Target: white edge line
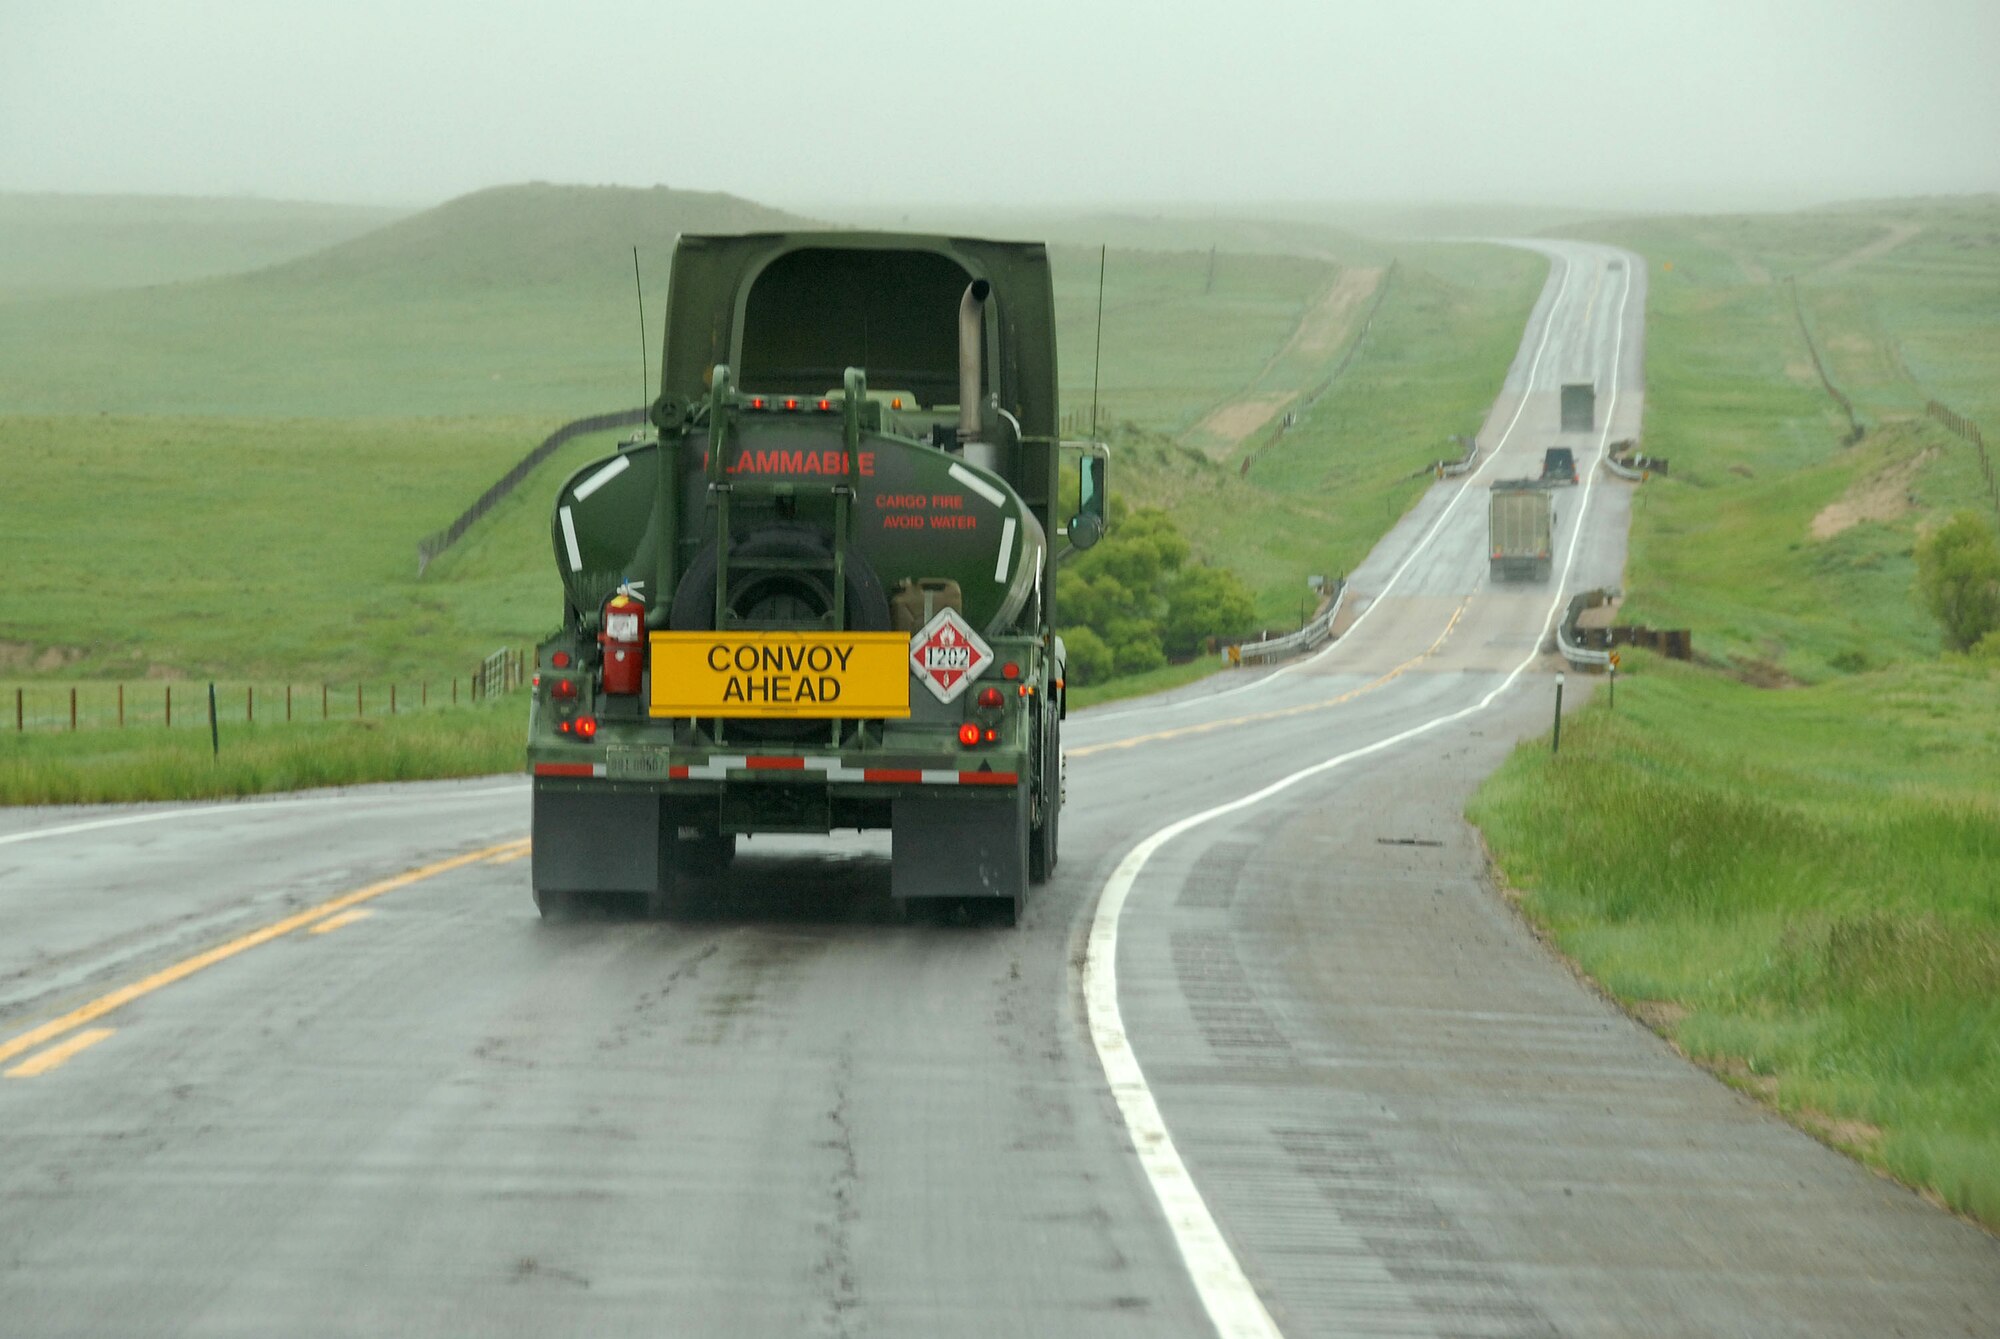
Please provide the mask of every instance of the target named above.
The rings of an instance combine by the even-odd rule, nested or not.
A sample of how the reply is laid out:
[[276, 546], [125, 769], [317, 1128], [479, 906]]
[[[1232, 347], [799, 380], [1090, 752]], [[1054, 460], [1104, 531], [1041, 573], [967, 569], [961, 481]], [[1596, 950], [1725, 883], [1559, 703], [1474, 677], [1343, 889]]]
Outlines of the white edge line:
[[568, 561], [572, 572], [580, 572], [582, 565], [571, 509], [566, 505], [559, 509], [559, 520], [565, 543]]
[[996, 507], [1004, 506], [1006, 501], [1005, 494], [977, 476], [960, 463], [954, 463], [949, 467], [948, 474], [962, 484], [980, 495]]
[[1381, 603], [1406, 570], [1428, 546], [1459, 501], [1505, 447], [1523, 412], [1555, 323], [1555, 315], [1569, 284], [1573, 266], [1567, 257], [1555, 257], [1563, 262], [1562, 274], [1544, 320], [1544, 332], [1526, 374], [1521, 399], [1511, 420], [1479, 466], [1464, 478], [1441, 511], [1383, 586], [1339, 638], [1332, 638], [1319, 651], [1279, 667], [1247, 683], [1211, 694], [1191, 697], [1151, 707], [1134, 708], [1088, 718], [1091, 723], [1212, 703], [1241, 693], [1262, 688], [1281, 677], [1318, 661], [1342, 645]]
[[[1083, 990], [1091, 1040], [1140, 1162], [1160, 1204], [1207, 1314], [1222, 1339], [1282, 1339], [1282, 1334], [1248, 1280], [1179, 1155], [1127, 1037], [1117, 993], [1116, 956], [1120, 918], [1130, 892], [1152, 855], [1176, 837], [1217, 818], [1254, 806], [1304, 781], [1481, 712], [1508, 690], [1541, 655], [1541, 643], [1563, 603], [1562, 594], [1571, 576], [1591, 494], [1587, 484], [1556, 594], [1535, 649], [1478, 702], [1286, 775], [1258, 790], [1169, 824], [1146, 837], [1121, 860], [1101, 891], [1088, 936], [1083, 971]], [[1631, 289], [1631, 265], [1628, 258], [1616, 326], [1611, 391], [1596, 455], [1603, 456], [1615, 413], [1627, 300]]]
[[620, 455], [604, 468], [573, 489], [572, 494], [574, 501], [580, 502], [586, 499], [603, 486], [622, 473], [629, 467], [629, 456]]
[[[0, 846], [119, 827], [196, 817], [255, 815], [274, 809], [353, 801], [359, 798], [355, 793], [345, 791], [340, 794], [279, 800], [258, 799], [96, 819], [0, 836]], [[515, 793], [521, 789], [517, 784], [470, 790], [440, 792], [437, 796], [422, 798], [453, 799]], [[407, 802], [409, 796], [397, 797], [397, 803]]]
[[994, 575], [995, 582], [1007, 582], [1017, 525], [1015, 518], [1010, 516], [1004, 519], [998, 558]]

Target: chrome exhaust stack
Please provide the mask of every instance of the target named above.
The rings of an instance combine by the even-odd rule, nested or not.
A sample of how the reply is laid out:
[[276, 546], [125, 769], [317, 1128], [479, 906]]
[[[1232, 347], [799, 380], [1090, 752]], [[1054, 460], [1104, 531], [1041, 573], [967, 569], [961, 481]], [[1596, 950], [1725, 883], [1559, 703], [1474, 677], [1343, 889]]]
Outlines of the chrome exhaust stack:
[[989, 470], [997, 467], [997, 452], [994, 445], [983, 440], [982, 404], [983, 321], [985, 305], [992, 289], [989, 281], [983, 278], [972, 280], [962, 296], [958, 316], [959, 366], [959, 412], [958, 439], [963, 456], [970, 463]]

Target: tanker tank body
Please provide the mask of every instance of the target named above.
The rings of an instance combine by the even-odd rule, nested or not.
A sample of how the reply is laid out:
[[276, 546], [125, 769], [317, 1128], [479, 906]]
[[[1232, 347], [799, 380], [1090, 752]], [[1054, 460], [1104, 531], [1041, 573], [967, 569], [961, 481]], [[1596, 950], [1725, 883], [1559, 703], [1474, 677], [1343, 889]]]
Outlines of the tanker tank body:
[[[1056, 866], [1062, 788], [1063, 651], [1053, 630], [1054, 542], [1086, 548], [1105, 528], [1107, 448], [1059, 441], [1053, 289], [1042, 245], [916, 235], [836, 232], [681, 237], [673, 260], [661, 394], [649, 413], [657, 434], [580, 469], [560, 489], [550, 532], [564, 593], [563, 628], [541, 645], [527, 756], [533, 779], [533, 886], [545, 916], [600, 898], [630, 899], [668, 915], [711, 888], [746, 835], [882, 828], [892, 831], [891, 893], [898, 899], [975, 899], [1017, 919], [1028, 887]], [[1058, 528], [1055, 509], [1066, 494], [1076, 511]]]

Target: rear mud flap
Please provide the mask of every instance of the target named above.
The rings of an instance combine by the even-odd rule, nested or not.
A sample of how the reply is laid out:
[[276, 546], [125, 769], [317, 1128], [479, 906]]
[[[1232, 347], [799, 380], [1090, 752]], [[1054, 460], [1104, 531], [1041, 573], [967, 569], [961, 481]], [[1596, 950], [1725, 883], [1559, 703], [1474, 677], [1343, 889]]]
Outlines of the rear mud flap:
[[645, 791], [601, 794], [535, 788], [532, 805], [532, 879], [535, 888], [547, 892], [582, 893], [652, 893], [664, 884], [660, 796]]
[[1004, 898], [1018, 905], [1028, 885], [1028, 787], [1017, 786], [1001, 797], [902, 796], [893, 800], [892, 896], [899, 900], [930, 898]]

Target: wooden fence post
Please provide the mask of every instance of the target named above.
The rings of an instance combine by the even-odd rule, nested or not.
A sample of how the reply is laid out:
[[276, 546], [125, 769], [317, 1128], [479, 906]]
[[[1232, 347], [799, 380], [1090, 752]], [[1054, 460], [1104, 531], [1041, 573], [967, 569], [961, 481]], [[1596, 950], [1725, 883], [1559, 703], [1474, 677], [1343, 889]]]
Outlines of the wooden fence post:
[[122, 681], [117, 687], [117, 710], [118, 726], [123, 729], [125, 722], [124, 691]]
[[73, 733], [77, 728], [77, 690], [73, 685], [69, 691], [70, 719], [70, 729]]

